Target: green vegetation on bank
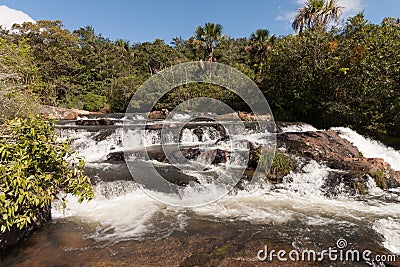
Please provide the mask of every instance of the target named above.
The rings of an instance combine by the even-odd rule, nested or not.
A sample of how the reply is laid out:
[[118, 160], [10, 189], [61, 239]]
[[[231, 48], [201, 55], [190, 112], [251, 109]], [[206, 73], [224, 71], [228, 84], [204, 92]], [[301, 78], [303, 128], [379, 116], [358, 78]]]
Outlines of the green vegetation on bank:
[[[93, 190], [89, 178], [82, 174], [83, 162], [74, 157], [68, 141], [58, 141], [52, 124], [37, 117], [30, 116], [29, 118], [11, 120], [1, 126], [0, 133], [0, 216], [1, 233], [15, 227], [21, 229], [37, 221], [44, 210], [49, 209], [52, 201], [59, 193], [70, 193], [78, 197], [80, 202], [93, 197]], [[71, 160], [74, 165], [71, 167]]]
[[[35, 99], [40, 103], [64, 107], [84, 108], [93, 111], [124, 112], [130, 98], [141, 84], [152, 75], [175, 64], [199, 60], [220, 62], [237, 68], [255, 81], [267, 98], [277, 120], [304, 121], [319, 127], [342, 126], [351, 126], [359, 131], [381, 137], [388, 136], [387, 140], [392, 140], [400, 134], [400, 50], [400, 20], [385, 18], [380, 25], [372, 24], [365, 20], [363, 14], [359, 14], [341, 23], [334, 23], [340, 15], [341, 8], [328, 1], [311, 0], [297, 13], [293, 26], [298, 34], [276, 37], [264, 29], [255, 30], [248, 38], [233, 38], [223, 35], [223, 27], [218, 24], [208, 23], [195, 29], [193, 37], [188, 39], [174, 38], [170, 46], [160, 39], [149, 42], [131, 44], [123, 40], [112, 41], [97, 34], [90, 25], [71, 32], [64, 28], [60, 21], [41, 21], [14, 26], [11, 31], [2, 30], [0, 35], [1, 65], [1, 89], [0, 94], [2, 109], [0, 119], [4, 119], [6, 112], [24, 113], [24, 110], [31, 110]], [[191, 97], [190, 92], [199, 92], [194, 95], [205, 95], [223, 100], [233, 107], [243, 108], [234, 96], [227, 97], [220, 90], [202, 91], [199, 86], [189, 85], [197, 88], [181, 88], [175, 93], [163, 98], [157, 107], [171, 108], [171, 103], [179, 103]]]

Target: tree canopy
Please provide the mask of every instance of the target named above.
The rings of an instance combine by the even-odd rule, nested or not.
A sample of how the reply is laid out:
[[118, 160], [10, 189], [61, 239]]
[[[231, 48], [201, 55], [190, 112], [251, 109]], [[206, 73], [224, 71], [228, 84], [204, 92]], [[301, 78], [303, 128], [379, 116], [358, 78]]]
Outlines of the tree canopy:
[[[266, 29], [257, 29], [247, 37], [235, 38], [223, 35], [223, 26], [216, 23], [207, 23], [194, 29], [193, 36], [186, 39], [175, 37], [170, 45], [160, 38], [150, 42], [134, 43], [121, 39], [112, 41], [95, 32], [93, 27], [85, 26], [72, 32], [64, 28], [60, 21], [41, 21], [14, 26], [12, 31], [2, 30], [0, 41], [0, 71], [2, 118], [8, 113], [23, 113], [33, 109], [24, 107], [35, 102], [64, 107], [82, 108], [94, 111], [115, 112], [124, 112], [131, 97], [142, 83], [152, 75], [178, 63], [201, 60], [206, 61], [215, 61], [233, 66], [253, 79], [267, 98], [277, 119], [310, 122], [318, 127], [351, 126], [358, 130], [378, 137], [391, 144], [399, 144], [400, 106], [400, 26], [399, 21], [393, 18], [385, 18], [381, 24], [373, 24], [367, 21], [361, 13], [340, 24], [335, 22], [343, 9], [333, 0], [310, 0], [297, 12], [293, 25], [294, 30], [302, 33], [276, 37]], [[156, 107], [172, 108], [172, 103], [178, 103], [191, 97], [204, 96], [217, 98], [238, 109], [247, 109], [238, 98], [220, 88], [193, 85], [180, 88], [160, 100]]]

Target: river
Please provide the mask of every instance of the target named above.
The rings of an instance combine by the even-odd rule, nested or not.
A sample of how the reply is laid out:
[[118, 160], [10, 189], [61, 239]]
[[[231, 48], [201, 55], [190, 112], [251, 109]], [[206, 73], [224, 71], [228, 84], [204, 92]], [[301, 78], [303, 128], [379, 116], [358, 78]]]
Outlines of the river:
[[[245, 266], [400, 266], [400, 188], [382, 191], [371, 178], [368, 184], [370, 194], [363, 196], [353, 196], [345, 193], [339, 194], [335, 197], [327, 197], [321, 190], [324, 180], [332, 170], [320, 163], [312, 161], [304, 165], [301, 171], [291, 173], [278, 185], [272, 185], [266, 182], [232, 190], [226, 195], [216, 189], [212, 193], [218, 195], [218, 200], [208, 204], [188, 207], [181, 207], [160, 202], [141, 189], [131, 177], [123, 161], [111, 161], [106, 158], [112, 152], [123, 150], [121, 116], [110, 117], [115, 121], [114, 126], [77, 126], [71, 121], [60, 122], [60, 136], [71, 138], [73, 144], [87, 163], [86, 168], [94, 183], [95, 195], [93, 200], [78, 205], [76, 198], [67, 195], [67, 206], [64, 210], [56, 200], [53, 204], [51, 223], [36, 232], [17, 248], [2, 256], [0, 266]], [[339, 248], [371, 252], [370, 263], [362, 259], [352, 261], [341, 258], [332, 260], [325, 256], [321, 261], [306, 260], [292, 261], [286, 257], [286, 261], [279, 260], [276, 255], [261, 262], [259, 252], [264, 249], [302, 252], [312, 250], [319, 252], [340, 246], [338, 242], [345, 242], [345, 246]], [[390, 163], [395, 170], [400, 170], [400, 152], [365, 137], [348, 128], [333, 128], [343, 137], [358, 147], [365, 157], [379, 157]], [[204, 128], [202, 141], [192, 130], [186, 130], [180, 140], [188, 145], [220, 139], [214, 128]], [[154, 146], [160, 143], [160, 137], [151, 131], [137, 133], [135, 146]], [[222, 166], [207, 172], [189, 170], [185, 172], [204, 182]], [[294, 124], [281, 129], [288, 132], [318, 130], [307, 124]], [[167, 163], [141, 157], [139, 151], [133, 154], [136, 162], [149, 162], [163, 168]], [[397, 255], [385, 264], [371, 260], [377, 255], [386, 256]], [[249, 130], [235, 139], [247, 138], [257, 140], [258, 136]], [[189, 198], [194, 201], [203, 197], [203, 193], [190, 191]], [[146, 138], [138, 138], [144, 134]]]

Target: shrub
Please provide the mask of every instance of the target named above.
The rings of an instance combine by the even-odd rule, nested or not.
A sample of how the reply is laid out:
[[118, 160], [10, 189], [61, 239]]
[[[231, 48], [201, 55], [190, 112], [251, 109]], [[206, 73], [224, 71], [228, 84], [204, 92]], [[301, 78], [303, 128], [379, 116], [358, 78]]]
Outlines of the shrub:
[[274, 155], [271, 155], [273, 151], [268, 151], [266, 156], [260, 155], [259, 163], [262, 166], [270, 166], [270, 168], [261, 168], [265, 171], [270, 170], [266, 175], [267, 179], [272, 182], [282, 182], [282, 178], [290, 173], [296, 166], [296, 161], [292, 157], [277, 149]]
[[35, 222], [41, 210], [50, 207], [52, 201], [61, 190], [79, 197], [79, 202], [93, 197], [93, 191], [89, 177], [83, 175], [82, 168], [85, 163], [74, 155], [68, 141], [58, 141], [54, 131], [53, 124], [38, 117], [31, 116], [24, 119], [18, 118], [4, 123], [0, 129], [0, 211], [2, 215], [0, 219], [2, 233], [14, 226], [21, 229]]
[[105, 107], [106, 105], [106, 98], [105, 96], [101, 96], [90, 92], [83, 97], [84, 103], [83, 109], [90, 111], [98, 111]]

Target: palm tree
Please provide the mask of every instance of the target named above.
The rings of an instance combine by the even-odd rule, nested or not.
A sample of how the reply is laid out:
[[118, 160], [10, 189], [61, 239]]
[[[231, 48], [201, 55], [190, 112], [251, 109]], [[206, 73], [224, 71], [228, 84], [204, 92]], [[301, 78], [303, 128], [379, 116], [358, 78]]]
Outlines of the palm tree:
[[338, 6], [336, 0], [308, 0], [305, 5], [298, 10], [295, 16], [293, 21], [292, 26], [295, 32], [302, 32], [304, 28], [312, 29], [317, 25], [323, 26], [325, 28], [329, 22], [333, 21], [337, 22], [341, 14], [343, 8], [342, 6]]
[[214, 52], [214, 50], [215, 46], [219, 44], [224, 38], [222, 34], [222, 32], [223, 28], [221, 24], [217, 24], [208, 22], [204, 26], [200, 26], [196, 27], [195, 32], [195, 45], [199, 45], [200, 46], [204, 49], [208, 56], [208, 59], [210, 62], [215, 61]]
[[269, 31], [265, 29], [259, 29], [252, 33], [250, 37], [251, 45], [245, 47], [245, 50], [250, 52], [252, 54], [253, 58], [255, 58], [260, 71], [261, 72], [264, 66], [267, 62], [268, 57], [270, 52], [272, 48], [272, 45], [276, 39], [275, 35], [271, 36], [269, 36]]

